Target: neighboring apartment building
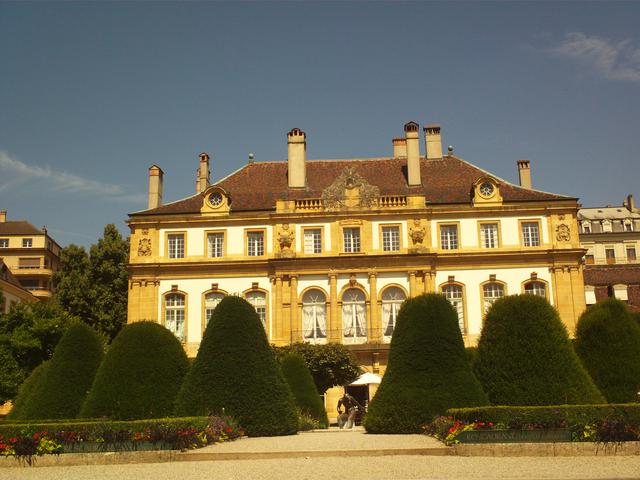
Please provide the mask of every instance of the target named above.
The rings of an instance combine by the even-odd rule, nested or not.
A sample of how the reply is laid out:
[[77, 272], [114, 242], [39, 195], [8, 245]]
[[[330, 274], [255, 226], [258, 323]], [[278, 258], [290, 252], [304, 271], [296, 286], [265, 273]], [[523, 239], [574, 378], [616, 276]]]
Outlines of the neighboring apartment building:
[[587, 250], [585, 257], [585, 292], [587, 306], [608, 297], [615, 297], [628, 303], [633, 310], [640, 311], [640, 209], [636, 208], [633, 196], [629, 194], [622, 205], [591, 208], [581, 208], [578, 213], [581, 245]]
[[52, 284], [53, 273], [59, 269], [61, 248], [48, 234], [46, 228], [38, 229], [28, 222], [23, 220], [13, 221], [7, 221], [7, 212], [3, 210], [0, 214], [0, 257], [24, 289], [28, 290], [37, 298], [41, 300], [48, 300], [53, 293]]
[[23, 302], [33, 302], [38, 300], [31, 292], [22, 287], [18, 280], [15, 277], [0, 258], [0, 293], [2, 298], [0, 298], [0, 314], [4, 313], [8, 313], [13, 306]]
[[349, 345], [368, 372], [384, 373], [390, 341], [402, 300], [426, 292], [443, 292], [455, 307], [466, 344], [474, 346], [479, 336], [485, 311], [495, 300], [508, 294], [529, 293], [546, 297], [556, 308], [571, 333], [585, 306], [582, 258], [584, 254], [578, 239], [577, 199], [531, 189], [530, 162], [518, 161], [521, 185], [511, 184], [449, 153], [443, 155], [439, 125], [424, 126], [426, 156], [420, 154], [419, 125], [411, 121], [404, 126], [405, 138], [393, 139], [393, 157], [340, 160], [307, 160], [306, 134], [297, 128], [289, 131], [287, 161], [249, 162], [231, 175], [209, 184], [209, 155], [201, 153], [195, 195], [167, 204], [162, 203], [163, 172], [156, 164], [149, 169], [149, 209], [130, 214], [131, 243], [128, 321], [152, 320], [164, 324], [182, 341], [190, 357], [195, 355], [210, 314], [224, 295], [242, 295], [256, 308], [271, 342], [278, 345], [299, 341], [317, 343], [336, 342]]

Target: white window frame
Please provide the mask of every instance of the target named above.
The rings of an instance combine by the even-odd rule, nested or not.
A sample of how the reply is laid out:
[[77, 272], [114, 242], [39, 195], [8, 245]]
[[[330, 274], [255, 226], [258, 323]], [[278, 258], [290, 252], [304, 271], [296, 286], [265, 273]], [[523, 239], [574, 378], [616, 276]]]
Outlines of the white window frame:
[[322, 228], [304, 228], [303, 231], [303, 250], [304, 254], [318, 254], [322, 253]]
[[0, 238], [0, 248], [9, 248], [9, 239], [7, 238]]
[[451, 283], [443, 286], [442, 285], [441, 292], [447, 299], [455, 309], [458, 317], [458, 324], [462, 335], [467, 335], [464, 313], [464, 288], [460, 285], [455, 283]]
[[480, 243], [481, 248], [490, 249], [494, 249], [499, 247], [499, 224], [495, 222], [489, 222], [485, 223], [480, 223]]
[[31, 238], [23, 238], [22, 241], [22, 248], [32, 248], [33, 246], [33, 239]]
[[532, 280], [527, 282], [524, 286], [524, 290], [525, 294], [531, 294], [529, 295], [539, 296], [543, 298], [547, 298], [547, 287], [545, 283], [538, 280]]
[[382, 226], [382, 241], [383, 251], [389, 252], [393, 252], [400, 251], [400, 227], [397, 225], [389, 225], [387, 226]]
[[306, 291], [302, 298], [302, 323], [303, 327], [302, 338], [305, 343], [322, 344], [327, 342], [327, 306], [326, 295], [319, 289], [313, 288]]
[[492, 282], [488, 282], [482, 285], [482, 299], [483, 313], [485, 316], [490, 307], [499, 299], [505, 296], [505, 286], [501, 283], [493, 281]]
[[252, 291], [245, 294], [245, 299], [251, 304], [258, 315], [263, 326], [266, 328], [267, 310], [266, 293], [261, 291]]
[[399, 287], [392, 286], [385, 289], [382, 294], [382, 311], [383, 341], [389, 344], [396, 326], [398, 313], [402, 304], [406, 299], [406, 293]]
[[344, 227], [343, 230], [343, 245], [345, 253], [359, 253], [361, 250], [361, 244], [360, 227]]
[[173, 259], [185, 258], [185, 233], [168, 233], [167, 238], [168, 258]]
[[535, 221], [531, 222], [525, 221], [522, 224], [523, 245], [526, 247], [540, 247], [540, 223]]
[[349, 344], [366, 343], [368, 337], [367, 332], [367, 317], [366, 298], [364, 294], [361, 290], [354, 288], [350, 288], [343, 293], [342, 298], [342, 336], [344, 344]]
[[224, 232], [212, 232], [207, 234], [207, 249], [208, 257], [213, 258], [219, 258], [224, 256]]
[[459, 246], [458, 224], [445, 224], [440, 226], [440, 239], [441, 249], [446, 250], [457, 250]]
[[181, 293], [169, 293], [165, 295], [165, 327], [168, 329], [182, 342], [186, 341], [185, 333], [186, 313], [186, 296]]
[[264, 256], [265, 252], [265, 231], [248, 231], [247, 234], [247, 255], [253, 257]]

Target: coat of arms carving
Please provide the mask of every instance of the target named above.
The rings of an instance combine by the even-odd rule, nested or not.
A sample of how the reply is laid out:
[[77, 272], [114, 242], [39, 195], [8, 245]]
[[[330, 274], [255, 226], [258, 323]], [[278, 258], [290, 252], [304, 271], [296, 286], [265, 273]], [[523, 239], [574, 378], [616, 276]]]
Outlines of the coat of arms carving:
[[560, 224], [560, 225], [556, 227], [556, 239], [559, 241], [565, 241], [567, 242], [571, 240], [570, 230], [569, 226], [565, 224]]
[[151, 254], [151, 239], [147, 238], [143, 238], [139, 240], [138, 247], [138, 253], [137, 251], [138, 256], [150, 256]]
[[331, 185], [324, 189], [322, 196], [323, 204], [327, 210], [341, 210], [355, 207], [364, 208], [369, 208], [377, 205], [378, 199], [380, 194], [378, 186], [372, 185], [353, 168], [350, 166], [345, 168], [342, 172]]

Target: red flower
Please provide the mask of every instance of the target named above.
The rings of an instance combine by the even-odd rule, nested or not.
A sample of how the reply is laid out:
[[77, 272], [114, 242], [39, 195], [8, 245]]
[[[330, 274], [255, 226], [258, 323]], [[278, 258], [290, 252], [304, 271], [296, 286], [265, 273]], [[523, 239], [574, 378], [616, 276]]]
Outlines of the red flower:
[[224, 432], [228, 434], [232, 432], [233, 431], [231, 427], [228, 426], [224, 428]]
[[489, 422], [488, 425], [489, 427], [493, 427], [494, 425], [494, 423], [493, 422]]
[[37, 441], [38, 440], [40, 439], [40, 434], [36, 432], [36, 433], [33, 434], [33, 439]]
[[18, 439], [15, 437], [13, 437], [9, 439], [10, 443], [14, 443], [13, 444], [17, 443]]

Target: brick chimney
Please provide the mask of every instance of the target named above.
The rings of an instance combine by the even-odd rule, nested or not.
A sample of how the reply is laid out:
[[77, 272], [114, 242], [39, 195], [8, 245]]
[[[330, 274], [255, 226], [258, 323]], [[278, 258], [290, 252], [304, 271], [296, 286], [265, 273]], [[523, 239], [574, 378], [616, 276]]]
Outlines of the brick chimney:
[[416, 186], [421, 185], [420, 158], [419, 137], [419, 127], [417, 123], [413, 122], [409, 122], [404, 125], [407, 157], [407, 166], [408, 186]]
[[392, 138], [393, 150], [393, 158], [407, 158], [407, 151], [406, 140], [403, 138]]
[[199, 168], [197, 176], [198, 184], [198, 188], [197, 193], [205, 191], [209, 185], [210, 181], [209, 161], [210, 157], [206, 152], [202, 152], [199, 156], [200, 161]]
[[440, 132], [441, 128], [439, 124], [430, 124], [424, 126], [423, 129], [425, 137], [425, 145], [426, 159], [429, 160], [436, 159], [440, 159], [443, 157], [442, 152], [442, 147], [441, 136]]
[[148, 208], [151, 209], [156, 208], [162, 205], [163, 181], [163, 176], [164, 174], [160, 167], [156, 165], [152, 165], [149, 169], [149, 181], [148, 204]]
[[530, 166], [530, 160], [518, 160], [517, 163], [519, 175], [520, 186], [527, 189], [532, 189], [531, 173]]
[[304, 188], [306, 185], [306, 134], [298, 128], [294, 128], [287, 134], [288, 148], [288, 188]]
[[0, 210], [0, 223], [4, 223], [6, 222], [7, 212], [6, 210]]

